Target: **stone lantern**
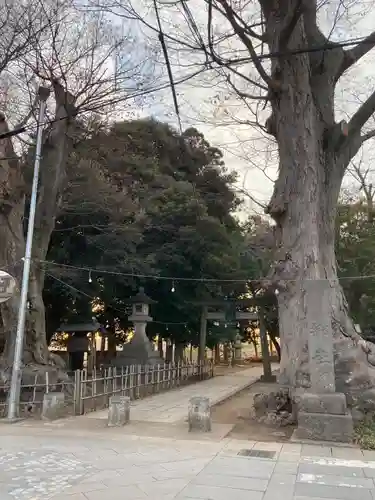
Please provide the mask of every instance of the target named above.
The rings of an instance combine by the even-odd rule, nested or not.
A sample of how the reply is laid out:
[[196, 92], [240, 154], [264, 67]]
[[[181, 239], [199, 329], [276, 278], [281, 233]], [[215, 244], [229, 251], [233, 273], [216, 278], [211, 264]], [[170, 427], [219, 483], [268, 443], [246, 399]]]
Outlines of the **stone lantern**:
[[150, 305], [157, 302], [146, 295], [143, 287], [140, 287], [138, 293], [128, 301], [132, 304], [132, 315], [128, 319], [134, 323], [135, 331], [135, 335], [137, 335], [137, 331], [140, 336], [146, 335], [146, 327], [148, 322], [152, 321], [152, 317], [149, 316], [149, 311]]
[[147, 336], [146, 331], [147, 323], [151, 322], [152, 318], [149, 314], [150, 305], [156, 303], [156, 301], [147, 296], [142, 286], [136, 295], [129, 300], [132, 305], [132, 313], [128, 319], [134, 324], [134, 335], [128, 344], [124, 344], [122, 352], [119, 352], [115, 360], [111, 363], [116, 366], [143, 365], [149, 365], [162, 364], [163, 362], [158, 352], [154, 350], [153, 346]]

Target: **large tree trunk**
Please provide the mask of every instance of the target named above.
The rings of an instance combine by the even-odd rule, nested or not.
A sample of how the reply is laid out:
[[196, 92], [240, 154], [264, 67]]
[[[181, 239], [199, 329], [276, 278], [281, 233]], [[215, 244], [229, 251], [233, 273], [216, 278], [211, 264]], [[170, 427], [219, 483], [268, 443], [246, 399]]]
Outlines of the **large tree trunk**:
[[[72, 96], [62, 88], [56, 81], [53, 85], [56, 104], [55, 121], [44, 135], [40, 179], [33, 246], [32, 263], [28, 296], [30, 307], [26, 318], [23, 363], [33, 372], [43, 371], [57, 364], [58, 379], [65, 376], [59, 372], [63, 364], [58, 356], [53, 356], [48, 350], [45, 323], [45, 310], [42, 295], [44, 283], [44, 273], [42, 261], [46, 259], [50, 239], [60, 207], [61, 194], [65, 177], [65, 169], [70, 147], [68, 141], [69, 117], [74, 109]], [[19, 264], [24, 253], [24, 242], [23, 228], [25, 183], [21, 171], [20, 161], [15, 161], [12, 169], [4, 170], [1, 181], [2, 189], [1, 202], [5, 204], [8, 212], [2, 211], [2, 219], [0, 227], [1, 248], [0, 263], [4, 268], [12, 267], [20, 284], [22, 265], [14, 268], [15, 264]], [[17, 322], [19, 294], [1, 307], [2, 320], [6, 334], [6, 343], [2, 358], [5, 368], [11, 367], [13, 358], [15, 334]], [[15, 157], [10, 139], [3, 141], [2, 157]]]
[[[269, 207], [269, 212], [276, 221], [278, 242], [273, 279], [278, 288], [279, 316], [281, 347], [281, 382], [292, 387], [309, 387], [308, 351], [305, 324], [313, 322], [309, 316], [314, 308], [309, 305], [310, 296], [305, 295], [304, 280], [328, 280], [331, 287], [331, 316], [335, 354], [337, 390], [349, 393], [354, 393], [365, 386], [372, 387], [375, 373], [367, 361], [362, 342], [356, 333], [350, 320], [342, 290], [338, 283], [334, 250], [336, 205], [344, 173], [350, 159], [358, 150], [360, 142], [353, 136], [349, 145], [337, 148], [334, 115], [334, 95], [335, 77], [329, 68], [334, 66], [334, 50], [326, 54], [302, 53], [273, 61], [272, 76], [273, 81], [272, 114], [268, 122], [269, 132], [273, 134], [278, 142], [280, 162], [279, 175]], [[319, 33], [314, 27], [314, 23], [306, 13], [297, 24], [290, 39], [290, 46], [296, 49], [318, 43]], [[272, 41], [270, 45], [271, 52], [281, 50], [279, 45], [280, 37], [280, 10], [285, 7], [284, 15], [293, 10], [294, 2], [286, 0], [279, 9], [264, 9], [268, 32]], [[313, 318], [318, 327], [317, 318]]]
[[278, 360], [281, 361], [281, 349], [276, 337], [273, 333], [269, 333], [269, 335], [271, 342], [270, 349], [271, 355], [272, 353], [272, 344], [277, 352]]
[[39, 189], [35, 225], [35, 233], [33, 245], [33, 267], [30, 279], [29, 296], [31, 307], [29, 318], [25, 348], [25, 361], [33, 362], [43, 365], [47, 364], [50, 357], [46, 336], [45, 309], [42, 295], [45, 276], [43, 262], [47, 257], [50, 240], [61, 206], [61, 200], [66, 174], [66, 166], [71, 147], [70, 131], [72, 116], [75, 110], [73, 96], [62, 87], [58, 82], [54, 82], [53, 87], [56, 105], [55, 118], [54, 122], [44, 135], [41, 165], [40, 185]]
[[[18, 284], [20, 284], [22, 273], [22, 258], [24, 254], [25, 244], [22, 224], [24, 213], [25, 199], [23, 178], [18, 160], [13, 147], [11, 138], [0, 140], [0, 269], [7, 271], [15, 278]], [[3, 379], [8, 380], [12, 365], [17, 322], [19, 298], [19, 288], [13, 297], [1, 305], [1, 315], [5, 345], [1, 360], [1, 370]], [[8, 132], [8, 127], [4, 115], [0, 115], [0, 132]]]

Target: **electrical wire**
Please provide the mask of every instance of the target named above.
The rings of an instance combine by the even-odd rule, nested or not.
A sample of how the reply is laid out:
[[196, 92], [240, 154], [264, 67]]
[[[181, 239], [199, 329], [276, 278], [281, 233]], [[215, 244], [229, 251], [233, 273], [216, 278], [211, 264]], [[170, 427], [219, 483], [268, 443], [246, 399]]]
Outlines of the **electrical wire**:
[[[45, 274], [56, 281], [75, 292], [80, 294], [84, 296], [93, 301], [97, 299], [97, 297], [92, 296], [72, 285], [61, 279], [49, 272], [46, 272]], [[150, 323], [166, 325], [166, 326], [173, 325], [182, 325], [186, 326], [188, 322], [165, 322], [152, 320]], [[106, 306], [120, 313], [126, 315], [124, 316], [129, 316], [129, 312], [125, 310], [119, 308], [111, 303], [106, 302]]]
[[[104, 274], [109, 275], [145, 279], [165, 281], [176, 282], [174, 283], [183, 282], [218, 283], [258, 283], [262, 281], [270, 281], [269, 277], [248, 278], [232, 279], [211, 278], [199, 277], [201, 278], [158, 275], [152, 275], [132, 273], [125, 273], [103, 269], [96, 269], [88, 267], [75, 266], [67, 264], [58, 263], [46, 260], [37, 260], [38, 263], [47, 265], [92, 273], [96, 275]], [[369, 275], [343, 276], [337, 277], [337, 281], [369, 279], [375, 279], [375, 274], [371, 274]], [[279, 281], [288, 282], [311, 281], [328, 281], [324, 278], [314, 279], [309, 278], [303, 279], [287, 278], [283, 278]]]
[[154, 8], [158, 26], [159, 29], [158, 36], [162, 49], [167, 70], [171, 89], [175, 111], [178, 121], [180, 131], [181, 135], [183, 131], [182, 126], [177, 97], [173, 76], [172, 70], [166, 45], [164, 35], [161, 24], [161, 22], [157, 5], [157, 0], [154, 0]]

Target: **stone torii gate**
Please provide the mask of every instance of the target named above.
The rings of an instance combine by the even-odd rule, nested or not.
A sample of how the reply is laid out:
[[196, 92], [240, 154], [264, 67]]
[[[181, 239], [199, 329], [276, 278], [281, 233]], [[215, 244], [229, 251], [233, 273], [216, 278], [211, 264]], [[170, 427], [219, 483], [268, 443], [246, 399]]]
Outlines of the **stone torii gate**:
[[[272, 373], [269, 348], [264, 318], [264, 311], [262, 305], [262, 301], [264, 304], [264, 296], [263, 298], [215, 300], [215, 299], [204, 301], [194, 302], [194, 304], [201, 306], [200, 340], [199, 347], [199, 361], [203, 363], [205, 354], [207, 333], [207, 321], [211, 320], [233, 322], [231, 321], [250, 320], [257, 320], [259, 323], [260, 336], [262, 355], [263, 369], [264, 373], [261, 380], [265, 382], [272, 382], [276, 381], [276, 377]], [[237, 307], [246, 308], [252, 307], [255, 311], [253, 312], [237, 310]]]

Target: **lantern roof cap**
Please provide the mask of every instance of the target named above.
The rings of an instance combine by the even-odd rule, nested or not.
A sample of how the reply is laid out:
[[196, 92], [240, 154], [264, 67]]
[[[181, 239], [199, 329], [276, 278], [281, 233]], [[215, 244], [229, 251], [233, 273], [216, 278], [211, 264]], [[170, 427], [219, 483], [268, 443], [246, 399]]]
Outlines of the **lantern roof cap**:
[[145, 304], [149, 305], [154, 304], [157, 302], [149, 297], [145, 292], [143, 287], [140, 287], [138, 293], [133, 297], [129, 299], [129, 302], [133, 304]]

